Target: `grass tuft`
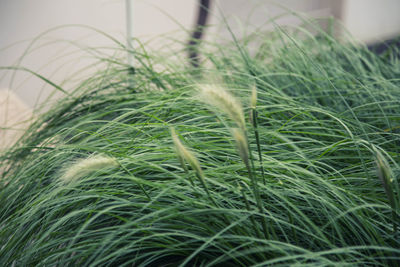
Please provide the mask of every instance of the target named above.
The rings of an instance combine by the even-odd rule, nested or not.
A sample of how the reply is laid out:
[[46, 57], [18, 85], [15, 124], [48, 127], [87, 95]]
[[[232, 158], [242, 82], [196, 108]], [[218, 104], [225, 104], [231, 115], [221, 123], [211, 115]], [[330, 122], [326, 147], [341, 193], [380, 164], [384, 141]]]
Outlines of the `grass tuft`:
[[[260, 266], [273, 265], [290, 266], [396, 266], [400, 260], [399, 215], [400, 139], [400, 66], [398, 58], [393, 54], [376, 55], [352, 42], [338, 41], [311, 23], [304, 28], [288, 29], [281, 27], [270, 33], [258, 31], [229, 43], [207, 43], [202, 52], [203, 67], [195, 72], [179, 60], [179, 53], [155, 54], [142, 49], [133, 50], [136, 62], [134, 75], [118, 54], [126, 52], [119, 46], [114, 56], [101, 58], [104, 67], [70, 90], [65, 83], [62, 88], [70, 93], [37, 118], [16, 145], [0, 155], [2, 174], [0, 181], [0, 266]], [[199, 72], [204, 78], [213, 76], [218, 83], [201, 85]]]

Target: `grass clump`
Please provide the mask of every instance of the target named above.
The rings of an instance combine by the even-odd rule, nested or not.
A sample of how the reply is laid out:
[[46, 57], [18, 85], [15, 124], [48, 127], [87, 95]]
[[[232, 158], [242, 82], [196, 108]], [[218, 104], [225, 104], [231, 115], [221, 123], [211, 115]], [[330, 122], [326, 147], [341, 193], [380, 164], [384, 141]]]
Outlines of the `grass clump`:
[[[126, 68], [117, 58], [109, 59], [109, 69], [93, 76], [37, 120], [15, 146], [0, 156], [4, 171], [0, 183], [0, 263], [5, 266], [74, 266], [223, 266], [303, 265], [308, 266], [394, 266], [400, 262], [400, 240], [398, 231], [399, 195], [400, 64], [397, 58], [374, 55], [364, 48], [338, 42], [322, 32], [313, 37], [304, 38], [281, 30], [266, 37], [260, 34], [229, 45], [210, 44], [203, 53], [208, 65], [201, 70], [204, 77], [212, 77], [216, 82], [207, 86], [190, 70], [170, 62], [161, 68], [154, 66], [157, 59], [144, 52], [134, 52], [138, 63], [133, 83], [128, 82]], [[246, 51], [250, 41], [258, 44], [256, 51]], [[60, 181], [75, 180], [60, 186]], [[202, 92], [200, 100], [198, 93], [199, 86]]]

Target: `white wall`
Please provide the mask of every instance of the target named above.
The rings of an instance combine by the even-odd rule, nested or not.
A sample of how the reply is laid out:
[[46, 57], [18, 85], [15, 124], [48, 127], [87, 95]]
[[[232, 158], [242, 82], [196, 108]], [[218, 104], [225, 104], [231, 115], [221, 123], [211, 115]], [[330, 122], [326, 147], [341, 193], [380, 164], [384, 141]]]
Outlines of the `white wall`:
[[[28, 46], [31, 40], [40, 34], [54, 27], [71, 24], [78, 24], [91, 26], [115, 37], [125, 44], [126, 24], [125, 0], [0, 0], [0, 49], [9, 46], [8, 48], [0, 50], [0, 66], [9, 66], [15, 64]], [[83, 67], [94, 63], [93, 56], [70, 43], [91, 47], [115, 47], [112, 41], [105, 37], [86, 28], [76, 26], [59, 28], [40, 37], [19, 64], [39, 73], [54, 82], [63, 85], [63, 80], [79, 79], [89, 75], [92, 70], [80, 71]], [[197, 10], [197, 0], [133, 0], [134, 11], [133, 18], [135, 36], [147, 45], [152, 40], [150, 47], [165, 46], [165, 44], [153, 39], [163, 34], [167, 38], [179, 38], [184, 44], [188, 35], [184, 30], [190, 29], [194, 23]], [[43, 102], [54, 90], [39, 79], [27, 73], [21, 72], [0, 71], [0, 88], [9, 88], [31, 107]], [[251, 1], [237, 0], [220, 0], [215, 2], [212, 11], [214, 17], [211, 22], [217, 24], [221, 23], [220, 10], [228, 17], [235, 17], [239, 20], [245, 21], [247, 16], [253, 11], [254, 6], [267, 4], [272, 1], [255, 0]], [[308, 12], [321, 7], [321, 1], [325, 3], [328, 0], [286, 0], [282, 3], [290, 8]], [[283, 11], [275, 6], [265, 7], [252, 16], [251, 24], [265, 23], [263, 11], [272, 16]], [[113, 54], [113, 50], [101, 49], [100, 52]], [[226, 32], [221, 31], [216, 34], [228, 36]], [[74, 83], [68, 83], [65, 88], [73, 87]], [[14, 44], [22, 40], [29, 40], [22, 42]]]
[[[0, 66], [13, 65], [24, 52], [31, 40], [47, 30], [58, 26], [70, 24], [78, 24], [89, 25], [103, 30], [111, 34], [123, 36], [125, 15], [122, 1], [87, 0], [70, 0], [66, 1], [60, 0], [0, 0], [0, 47], [11, 46], [0, 51]], [[57, 40], [67, 40], [74, 41], [85, 39], [89, 45], [110, 45], [109, 41], [90, 30], [75, 26], [62, 28], [54, 30], [43, 36], [34, 44], [31, 50], [22, 61], [21, 65], [38, 72], [46, 77], [52, 78], [56, 83], [61, 83], [66, 75], [73, 73], [77, 69], [90, 62], [86, 53], [79, 52], [60, 59], [56, 57], [79, 50], [66, 42], [60, 41], [53, 43]], [[12, 72], [7, 72], [5, 77], [0, 80], [0, 88], [9, 87], [20, 96], [22, 100], [32, 106], [39, 102], [43, 101], [52, 89], [48, 87], [42, 89], [43, 82], [22, 72], [17, 72], [16, 77], [12, 80]], [[76, 58], [75, 62], [67, 64], [72, 58]], [[22, 42], [14, 44], [22, 40], [30, 40]], [[52, 41], [52, 45], [44, 45]], [[0, 73], [4, 76], [5, 71]]]
[[[126, 28], [126, 19], [125, 0], [0, 0], [0, 66], [9, 66], [15, 64], [28, 46], [31, 40], [46, 31], [55, 27], [72, 24], [78, 24], [90, 26], [109, 34], [125, 44]], [[74, 73], [80, 69], [94, 62], [93, 56], [73, 45], [70, 42], [89, 47], [115, 47], [112, 41], [98, 33], [83, 27], [75, 26], [73, 27], [63, 27], [45, 34], [36, 42], [22, 61], [21, 65], [35, 71], [59, 84], [72, 75], [77, 79], [90, 74], [91, 71]], [[134, 29], [136, 37], [145, 42], [156, 36], [185, 28], [190, 28], [193, 22], [193, 16], [195, 12], [196, 0], [134, 0]], [[0, 70], [0, 88], [10, 88], [25, 102], [32, 107], [38, 103], [42, 103], [54, 90], [35, 77], [23, 72], [17, 72], [13, 79], [13, 72]], [[101, 49], [102, 52], [111, 54], [115, 52], [111, 49]]]
[[[115, 37], [125, 44], [126, 22], [125, 0], [0, 0], [0, 66], [8, 66], [14, 64], [26, 49], [29, 41], [14, 43], [24, 40], [31, 40], [48, 29], [67, 24], [79, 24], [91, 26]], [[77, 79], [90, 75], [90, 71], [77, 71], [94, 61], [92, 55], [71, 44], [70, 40], [91, 47], [116, 47], [111, 40], [93, 31], [80, 27], [67, 27], [52, 31], [41, 37], [23, 59], [21, 64], [60, 84], [66, 79], [71, 81], [71, 74]], [[358, 39], [369, 42], [376, 39], [384, 39], [400, 32], [400, 0], [276, 0], [275, 2], [294, 10], [310, 14], [317, 17], [334, 14], [343, 19], [345, 25]], [[134, 0], [134, 33], [141, 41], [146, 42], [162, 34], [169, 38], [180, 38], [184, 44], [188, 35], [181, 29], [190, 29], [194, 23], [197, 4], [197, 0]], [[215, 24], [221, 23], [220, 10], [225, 14], [237, 34], [241, 35], [241, 25], [261, 26], [268, 19], [284, 11], [283, 9], [267, 0], [217, 0], [212, 10], [213, 18], [211, 22]], [[0, 88], [10, 88], [31, 107], [42, 102], [54, 90], [36, 78], [22, 72], [17, 72], [14, 78], [11, 71], [0, 71]], [[209, 36], [216, 33], [220, 37], [230, 38], [226, 31], [210, 31]], [[163, 43], [153, 40], [152, 47], [163, 46]], [[289, 19], [279, 21], [285, 23], [296, 23]], [[113, 50], [101, 49], [105, 53], [113, 53]], [[180, 35], [173, 31], [181, 31]]]
[[[222, 24], [222, 29], [217, 32], [220, 37], [230, 39], [230, 34], [226, 29], [225, 24], [220, 13], [222, 12], [232, 30], [236, 37], [246, 36], [251, 33], [254, 29], [259, 30], [273, 30], [275, 24], [284, 25], [298, 25], [303, 23], [297, 15], [315, 18], [326, 18], [332, 14], [331, 9], [330, 0], [281, 0], [277, 1], [269, 0], [218, 0], [218, 7], [213, 10], [215, 17], [213, 22]], [[292, 11], [299, 13], [295, 15], [291, 14]]]
[[342, 0], [342, 13], [341, 18], [344, 25], [354, 37], [360, 41], [368, 43], [374, 43], [395, 37], [400, 35], [400, 0]]

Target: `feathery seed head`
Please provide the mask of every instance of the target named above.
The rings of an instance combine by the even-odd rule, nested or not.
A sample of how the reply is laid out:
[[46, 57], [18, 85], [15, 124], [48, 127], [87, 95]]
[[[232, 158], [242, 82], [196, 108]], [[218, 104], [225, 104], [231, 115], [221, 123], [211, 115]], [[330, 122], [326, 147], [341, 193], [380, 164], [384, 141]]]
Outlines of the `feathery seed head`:
[[391, 183], [393, 179], [390, 177], [392, 177], [390, 168], [387, 161], [381, 153], [380, 151], [376, 150], [376, 162], [378, 175], [380, 179], [381, 179], [385, 186], [389, 186]]
[[72, 164], [69, 168], [66, 169], [64, 173], [61, 177], [61, 182], [68, 183], [76, 180], [100, 169], [115, 167], [119, 166], [119, 163], [113, 158], [107, 156], [101, 155], [94, 155], [96, 156], [91, 156], [87, 158], [78, 160]]
[[175, 152], [176, 152], [180, 163], [182, 167], [186, 172], [187, 170], [186, 166], [184, 162], [183, 156], [185, 149], [185, 148], [177, 136], [175, 131], [173, 127], [171, 127], [170, 130], [174, 145]]
[[254, 109], [256, 108], [257, 102], [257, 90], [256, 86], [253, 86], [252, 91], [250, 105], [251, 103], [251, 108]]
[[256, 110], [253, 109], [251, 110], [249, 110], [249, 121], [252, 125], [254, 127], [255, 126], [253, 112]]
[[[179, 157], [187, 162], [196, 172], [199, 177], [203, 178], [203, 175], [201, 167], [199, 162], [192, 152], [187, 149], [181, 142], [176, 134], [175, 130], [171, 126], [171, 136], [173, 140], [174, 146], [175, 144], [175, 149]], [[184, 165], [183, 168], [185, 168]]]
[[375, 149], [376, 155], [376, 161], [378, 177], [380, 178], [383, 184], [385, 192], [388, 198], [389, 202], [389, 204], [393, 207], [391, 208], [395, 208], [395, 198], [393, 188], [393, 175], [391, 171], [390, 167], [387, 161], [384, 156], [383, 156], [379, 150]]
[[185, 148], [179, 139], [176, 133], [174, 128], [172, 127], [170, 127], [171, 136], [175, 147], [175, 149], [179, 156], [183, 157], [183, 155], [186, 149]]
[[213, 85], [202, 85], [200, 88], [200, 98], [202, 101], [215, 107], [230, 117], [238, 126], [240, 128], [245, 129], [245, 123], [243, 109], [241, 103], [236, 98], [223, 88], [219, 86]]
[[248, 144], [244, 133], [243, 130], [237, 128], [233, 128], [235, 129], [232, 129], [232, 134], [235, 140], [239, 155], [243, 161], [246, 165], [247, 166], [249, 166], [249, 153]]

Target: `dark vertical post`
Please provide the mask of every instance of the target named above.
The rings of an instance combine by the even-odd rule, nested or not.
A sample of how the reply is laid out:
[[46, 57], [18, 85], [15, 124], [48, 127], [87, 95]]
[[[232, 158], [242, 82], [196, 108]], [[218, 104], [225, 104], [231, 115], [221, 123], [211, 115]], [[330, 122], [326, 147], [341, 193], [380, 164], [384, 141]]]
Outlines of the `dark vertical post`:
[[188, 55], [189, 61], [192, 66], [196, 68], [199, 66], [199, 61], [198, 46], [202, 38], [204, 28], [207, 22], [210, 7], [211, 1], [212, 0], [199, 0], [199, 6], [197, 16], [196, 24], [194, 30], [188, 43]]

